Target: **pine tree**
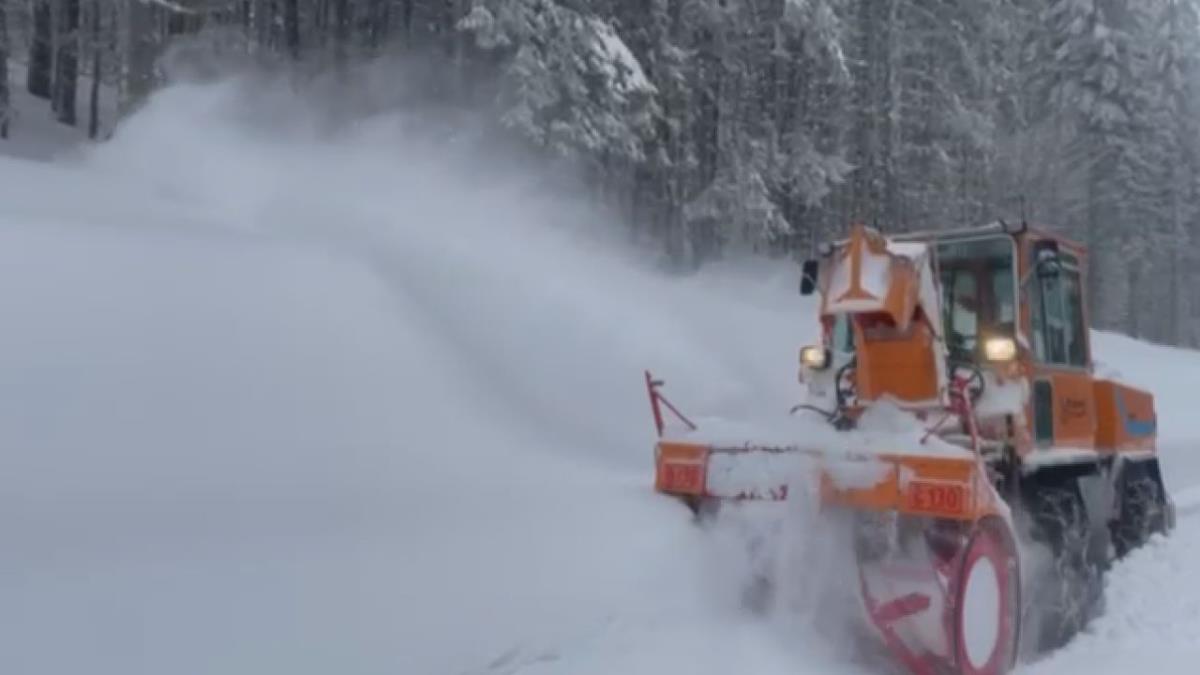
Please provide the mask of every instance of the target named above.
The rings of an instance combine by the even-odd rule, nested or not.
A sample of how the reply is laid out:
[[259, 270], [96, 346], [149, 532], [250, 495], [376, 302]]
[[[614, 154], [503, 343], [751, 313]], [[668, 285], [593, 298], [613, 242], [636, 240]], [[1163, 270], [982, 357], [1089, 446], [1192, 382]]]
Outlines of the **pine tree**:
[[1130, 291], [1141, 282], [1137, 270], [1126, 262], [1137, 257], [1131, 223], [1143, 223], [1148, 193], [1152, 191], [1139, 145], [1143, 140], [1148, 94], [1144, 80], [1138, 78], [1138, 37], [1142, 29], [1140, 17], [1115, 0], [1096, 1], [1054, 0], [1042, 13], [1043, 30], [1033, 49], [1032, 92], [1047, 102], [1037, 113], [1061, 127], [1064, 142], [1058, 149], [1067, 161], [1061, 166], [1071, 174], [1059, 179], [1067, 230], [1090, 246], [1092, 257], [1092, 280], [1089, 301], [1097, 327], [1128, 328], [1135, 324]]
[[488, 0], [477, 2], [459, 26], [474, 34], [480, 48], [503, 54], [501, 103], [503, 123], [556, 156], [584, 160], [599, 170], [608, 162], [639, 162], [645, 159], [645, 138], [652, 118], [655, 90], [635, 57], [609, 22], [593, 15], [545, 0]]
[[1151, 325], [1150, 337], [1172, 343], [1185, 343], [1192, 339], [1187, 320], [1193, 310], [1189, 301], [1186, 252], [1190, 250], [1196, 234], [1195, 224], [1200, 211], [1197, 201], [1197, 182], [1200, 177], [1200, 126], [1194, 120], [1200, 109], [1200, 90], [1195, 79], [1200, 72], [1200, 60], [1196, 55], [1200, 45], [1200, 16], [1194, 3], [1181, 0], [1158, 0], [1145, 6], [1149, 46], [1145, 75], [1154, 85], [1150, 121], [1152, 160], [1160, 187], [1159, 237], [1149, 249], [1147, 265], [1150, 269], [1159, 269], [1165, 283], [1147, 283], [1136, 304], [1147, 312], [1143, 322]]

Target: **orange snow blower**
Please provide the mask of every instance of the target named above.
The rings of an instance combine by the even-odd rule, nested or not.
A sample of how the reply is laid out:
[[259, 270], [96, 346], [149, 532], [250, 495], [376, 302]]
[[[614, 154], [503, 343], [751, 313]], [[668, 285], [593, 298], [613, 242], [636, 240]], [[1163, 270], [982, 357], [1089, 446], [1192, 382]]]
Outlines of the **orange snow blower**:
[[[700, 429], [665, 397], [662, 382], [644, 373], [658, 438], [655, 448], [656, 490], [679, 498], [699, 514], [730, 500], [786, 500], [800, 483], [816, 494], [822, 507], [852, 514], [859, 582], [866, 618], [890, 650], [915, 674], [997, 675], [1011, 671], [1027, 643], [1034, 652], [1056, 647], [1079, 630], [1096, 610], [1111, 550], [1120, 556], [1173, 525], [1173, 514], [1155, 454], [1156, 421], [1150, 394], [1093, 375], [1086, 310], [1082, 300], [1085, 252], [1078, 244], [1028, 227], [998, 223], [970, 229], [889, 237], [858, 225], [845, 240], [823, 245], [820, 257], [803, 264], [801, 295], [819, 292], [820, 343], [800, 350], [800, 375], [808, 398], [756, 439], [723, 428]], [[1023, 570], [1020, 543], [1045, 549], [1049, 563]], [[669, 428], [668, 415], [684, 428]]]

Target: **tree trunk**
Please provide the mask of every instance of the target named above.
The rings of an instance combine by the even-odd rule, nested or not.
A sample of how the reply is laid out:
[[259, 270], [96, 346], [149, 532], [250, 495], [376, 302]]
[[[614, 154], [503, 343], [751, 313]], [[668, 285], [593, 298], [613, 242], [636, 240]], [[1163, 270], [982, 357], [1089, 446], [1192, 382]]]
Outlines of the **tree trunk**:
[[121, 113], [126, 114], [138, 106], [151, 92], [155, 84], [155, 63], [158, 56], [158, 42], [157, 11], [155, 7], [147, 3], [138, 1], [129, 3], [128, 18], [128, 27], [130, 42], [127, 66], [127, 75]]
[[253, 0], [241, 0], [239, 12], [239, 16], [241, 27], [247, 37], [246, 43], [248, 48], [253, 40], [251, 36], [255, 36], [254, 29], [253, 18], [255, 13]]
[[377, 50], [383, 47], [390, 33], [391, 23], [391, 9], [392, 3], [386, 0], [372, 0], [371, 8], [370, 34], [371, 48]]
[[100, 84], [102, 77], [102, 56], [103, 52], [101, 38], [102, 32], [102, 0], [93, 0], [91, 16], [92, 77], [89, 99], [89, 114], [88, 137], [93, 140], [97, 139], [99, 135], [99, 102]]
[[414, 0], [404, 0], [402, 15], [402, 22], [405, 37], [406, 47], [411, 47], [413, 32]]
[[300, 59], [301, 51], [300, 25], [298, 0], [284, 0], [284, 20], [285, 42], [288, 53], [292, 59], [297, 61]]
[[276, 14], [276, 7], [273, 0], [252, 0], [252, 9], [253, 15], [252, 19], [254, 30], [254, 51], [264, 50], [269, 51], [275, 47], [273, 25]]
[[58, 121], [69, 126], [74, 126], [77, 120], [76, 111], [76, 92], [78, 80], [79, 50], [79, 36], [80, 0], [61, 0], [61, 9], [59, 27], [61, 31], [58, 37], [58, 56], [56, 61], [55, 94], [55, 109]]
[[466, 88], [466, 34], [455, 27], [467, 10], [461, 6], [460, 0], [447, 0], [448, 22], [447, 26], [450, 55], [452, 62], [452, 101], [461, 103], [467, 99]]
[[9, 45], [9, 37], [7, 21], [7, 3], [0, 0], [0, 139], [7, 139], [9, 135], [9, 123], [11, 115], [11, 102], [8, 67]]
[[335, 0], [334, 11], [335, 64], [338, 69], [345, 69], [348, 63], [352, 21], [350, 0]]
[[34, 0], [33, 11], [33, 36], [30, 44], [29, 63], [27, 73], [27, 90], [34, 96], [49, 100], [51, 96], [52, 40], [52, 20], [50, 0]]

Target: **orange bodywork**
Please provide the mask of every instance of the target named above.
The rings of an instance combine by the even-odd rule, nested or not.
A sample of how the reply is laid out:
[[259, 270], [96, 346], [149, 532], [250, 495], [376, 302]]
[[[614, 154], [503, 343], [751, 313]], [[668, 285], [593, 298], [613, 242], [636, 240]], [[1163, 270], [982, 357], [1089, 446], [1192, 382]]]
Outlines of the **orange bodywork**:
[[1051, 376], [1054, 394], [1053, 413], [1054, 445], [1072, 448], [1094, 448], [1096, 444], [1096, 415], [1093, 392], [1094, 381], [1090, 374], [1077, 372], [1059, 372]]
[[940, 388], [935, 349], [936, 336], [926, 320], [925, 308], [921, 307], [921, 271], [915, 259], [890, 251], [887, 240], [878, 232], [860, 225], [853, 227], [848, 242], [837, 253], [822, 278], [822, 316], [830, 320], [840, 312], [852, 312], [859, 363], [856, 371], [858, 397], [865, 401], [876, 400], [885, 396], [908, 403], [925, 403], [938, 400]]
[[[1051, 448], [1093, 449], [1100, 453], [1153, 451], [1156, 446], [1156, 430], [1153, 397], [1150, 393], [1111, 381], [1096, 378], [1092, 373], [1090, 330], [1083, 330], [1080, 335], [1087, 361], [1074, 368], [1039, 363], [1028, 349], [1022, 352], [1019, 368], [1030, 381], [1049, 383], [1051, 391], [1050, 415], [1052, 424], [1052, 437], [1040, 443]], [[1021, 279], [1031, 279], [1034, 274], [1032, 252], [1034, 242], [1048, 240], [1056, 241], [1060, 249], [1078, 260], [1082, 284], [1086, 285], [1087, 249], [1080, 244], [1045, 231], [1029, 230], [1017, 236]], [[1029, 425], [1019, 431], [1016, 446], [1020, 455], [1027, 455], [1036, 446], [1029, 428], [1036, 418], [1035, 401], [1031, 400], [1025, 409]], [[1032, 307], [1023, 290], [1019, 309], [1023, 330], [1028, 334], [1033, 333]], [[1084, 327], [1090, 326], [1086, 302], [1081, 308]]]
[[923, 323], [915, 323], [905, 332], [884, 325], [870, 326], [856, 321], [855, 331], [866, 336], [859, 340], [857, 378], [859, 397], [864, 400], [877, 400], [887, 395], [902, 401], [919, 402], [937, 400], [940, 390], [935, 361], [934, 336], [929, 326]]
[[1096, 445], [1101, 449], [1114, 452], [1129, 451], [1153, 451], [1156, 432], [1156, 419], [1152, 396], [1146, 392], [1106, 380], [1095, 380], [1094, 385], [1094, 396], [1097, 414]]
[[997, 514], [1002, 507], [976, 458], [932, 457], [906, 454], [884, 455], [865, 461], [878, 461], [889, 465], [885, 477], [872, 486], [839, 487], [830, 472], [821, 472], [821, 502], [826, 505], [869, 511], [890, 511], [904, 514], [970, 521]]
[[662, 441], [656, 445], [656, 466], [655, 489], [660, 492], [684, 496], [703, 496], [707, 494], [707, 476], [709, 448], [703, 445]]
[[[822, 506], [868, 511], [892, 512], [972, 522], [986, 516], [999, 514], [1005, 507], [995, 492], [978, 457], [927, 456], [910, 454], [842, 455], [795, 447], [760, 449], [713, 447], [704, 444], [663, 440], [656, 445], [656, 491], [681, 497], [731, 499], [782, 499], [787, 497], [788, 487], [781, 477], [774, 477], [771, 482], [720, 489], [709, 478], [712, 456], [724, 454], [744, 455], [753, 453], [794, 454], [814, 461]], [[872, 480], [838, 480], [847, 470], [873, 467]]]
[[920, 286], [920, 272], [910, 259], [889, 252], [887, 240], [877, 232], [858, 225], [853, 228], [848, 243], [840, 251], [832, 270], [823, 275], [822, 285], [824, 289], [821, 314], [828, 315], [847, 305], [856, 307], [858, 312], [868, 309], [886, 314], [896, 328], [905, 332], [912, 320], [919, 300]]

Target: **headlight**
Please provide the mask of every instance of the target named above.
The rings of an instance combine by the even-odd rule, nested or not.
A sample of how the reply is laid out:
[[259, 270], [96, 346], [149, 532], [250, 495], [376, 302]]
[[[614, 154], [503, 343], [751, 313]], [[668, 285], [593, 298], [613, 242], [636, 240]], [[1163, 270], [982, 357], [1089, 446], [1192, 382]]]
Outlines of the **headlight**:
[[1006, 337], [992, 337], [985, 340], [984, 345], [984, 353], [986, 360], [994, 362], [1006, 362], [1014, 360], [1017, 355], [1017, 347], [1016, 343], [1012, 338]]
[[830, 354], [829, 350], [822, 346], [805, 346], [800, 351], [800, 361], [802, 365], [814, 370], [822, 370], [828, 367], [830, 363]]

